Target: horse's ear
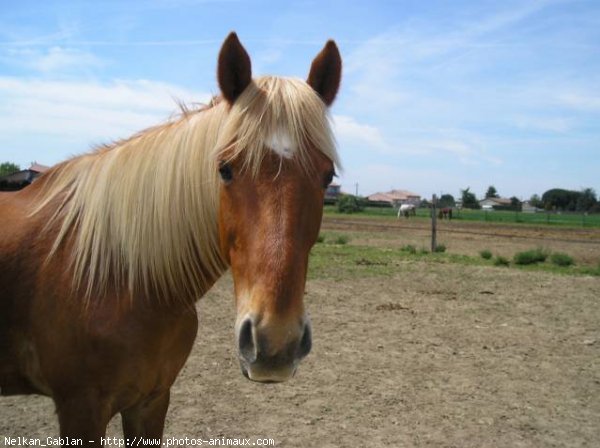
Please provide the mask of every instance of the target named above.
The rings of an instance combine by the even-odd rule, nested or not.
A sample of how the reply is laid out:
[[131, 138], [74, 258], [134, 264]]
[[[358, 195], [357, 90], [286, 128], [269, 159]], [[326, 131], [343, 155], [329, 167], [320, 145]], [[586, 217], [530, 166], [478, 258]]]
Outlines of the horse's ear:
[[248, 54], [240, 42], [235, 32], [231, 32], [225, 40], [221, 48], [218, 59], [218, 67], [217, 74], [219, 86], [223, 96], [232, 105], [239, 96], [251, 82], [251, 61]]
[[333, 40], [329, 40], [319, 54], [315, 58], [312, 63], [307, 82], [321, 97], [328, 107], [332, 104], [337, 94], [339, 87], [341, 78], [342, 64], [340, 53], [336, 44]]

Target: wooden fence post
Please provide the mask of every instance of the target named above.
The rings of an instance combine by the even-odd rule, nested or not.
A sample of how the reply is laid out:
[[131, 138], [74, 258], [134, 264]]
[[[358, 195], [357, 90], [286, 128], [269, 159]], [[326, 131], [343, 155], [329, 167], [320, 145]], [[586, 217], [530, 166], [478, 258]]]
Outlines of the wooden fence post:
[[437, 198], [436, 194], [433, 194], [432, 199], [432, 213], [431, 217], [432, 221], [432, 225], [431, 248], [431, 253], [435, 253], [437, 245], [436, 238], [436, 226], [437, 214], [436, 210], [437, 202]]

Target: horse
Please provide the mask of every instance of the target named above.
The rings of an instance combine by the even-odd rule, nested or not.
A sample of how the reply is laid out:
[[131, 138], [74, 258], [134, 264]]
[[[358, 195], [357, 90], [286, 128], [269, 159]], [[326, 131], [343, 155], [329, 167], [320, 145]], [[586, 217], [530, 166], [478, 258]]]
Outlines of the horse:
[[328, 116], [340, 85], [342, 61], [335, 41], [329, 40], [312, 62], [307, 80], [269, 76], [252, 79], [251, 59], [234, 32], [222, 43], [216, 67], [220, 95], [197, 110], [183, 110], [180, 116], [128, 138], [60, 163], [22, 191], [0, 194], [2, 225], [0, 236], [0, 390], [3, 395], [40, 393], [54, 399], [61, 437], [71, 437], [83, 445], [100, 446], [109, 420], [120, 412], [125, 440], [161, 439], [172, 385], [190, 352], [199, 327], [195, 304], [227, 270], [231, 268], [237, 314], [234, 332], [241, 372], [252, 381], [268, 383], [285, 381], [294, 376], [299, 363], [312, 349], [311, 327], [303, 302], [309, 253], [317, 238], [321, 224], [324, 193], [340, 164]]
[[406, 218], [408, 218], [412, 213], [412, 216], [416, 216], [416, 209], [415, 205], [411, 204], [403, 204], [399, 207], [397, 216], [398, 220], [402, 215]]
[[452, 208], [450, 207], [444, 207], [439, 210], [438, 217], [439, 219], [443, 219], [452, 220]]

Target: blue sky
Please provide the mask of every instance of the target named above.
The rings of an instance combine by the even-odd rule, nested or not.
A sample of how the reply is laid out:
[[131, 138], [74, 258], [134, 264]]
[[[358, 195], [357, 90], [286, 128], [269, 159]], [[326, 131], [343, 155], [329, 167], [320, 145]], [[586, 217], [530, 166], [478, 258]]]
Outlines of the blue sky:
[[502, 196], [516, 196], [524, 199], [553, 187], [576, 189], [591, 187], [600, 193], [600, 1], [404, 1], [382, 0], [358, 1], [237, 1], [233, 0], [67, 1], [0, 0], [0, 161], [13, 161], [25, 168], [32, 161], [50, 165], [98, 144], [118, 139], [169, 118], [177, 109], [175, 99], [188, 103], [203, 102], [218, 92], [214, 67], [221, 42], [232, 29], [236, 31], [252, 57], [253, 73], [306, 77], [312, 59], [329, 37], [337, 41], [345, 63], [341, 92], [331, 111], [344, 167], [339, 180], [343, 190], [354, 193], [357, 182], [360, 195], [397, 188], [412, 190], [424, 196], [442, 192], [456, 195], [467, 186], [480, 197], [493, 184]]

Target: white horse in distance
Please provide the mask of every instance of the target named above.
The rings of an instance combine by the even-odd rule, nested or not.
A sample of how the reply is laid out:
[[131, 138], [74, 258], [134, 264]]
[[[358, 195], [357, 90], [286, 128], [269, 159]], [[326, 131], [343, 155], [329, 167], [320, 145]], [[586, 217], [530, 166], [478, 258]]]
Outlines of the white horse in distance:
[[399, 207], [397, 216], [398, 220], [401, 216], [405, 216], [407, 219], [411, 214], [416, 217], [416, 209], [415, 205], [411, 204], [403, 204]]

